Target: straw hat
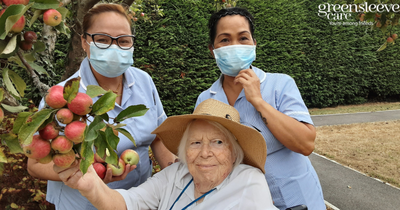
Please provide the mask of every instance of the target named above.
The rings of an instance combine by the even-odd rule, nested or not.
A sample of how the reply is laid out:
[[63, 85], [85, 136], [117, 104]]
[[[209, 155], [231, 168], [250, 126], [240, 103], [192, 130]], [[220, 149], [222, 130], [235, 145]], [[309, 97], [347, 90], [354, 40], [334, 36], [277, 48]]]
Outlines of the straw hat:
[[200, 119], [214, 121], [219, 123], [231, 132], [236, 138], [244, 153], [243, 163], [259, 168], [265, 173], [264, 169], [267, 153], [267, 149], [265, 141], [261, 133], [250, 127], [240, 124], [240, 116], [238, 111], [234, 107], [219, 101], [212, 99], [207, 99], [198, 105], [193, 114], [172, 116], [167, 118], [161, 125], [152, 132], [152, 134], [156, 134], [162, 141], [169, 151], [177, 155], [180, 142], [188, 123], [194, 119]]

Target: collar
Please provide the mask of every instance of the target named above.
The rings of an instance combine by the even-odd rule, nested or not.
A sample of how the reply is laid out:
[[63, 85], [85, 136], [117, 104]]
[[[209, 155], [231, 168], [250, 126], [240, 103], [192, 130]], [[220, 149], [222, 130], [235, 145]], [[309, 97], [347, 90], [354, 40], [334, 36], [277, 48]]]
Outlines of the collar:
[[[219, 78], [216, 82], [214, 82], [210, 88], [210, 93], [214, 95], [218, 95], [221, 94], [225, 95], [225, 93], [222, 86], [223, 76], [223, 74], [221, 74]], [[260, 84], [264, 82], [265, 82], [267, 74], [259, 68], [252, 66], [251, 67], [256, 74], [260, 81]], [[238, 98], [245, 96], [244, 94], [244, 90], [240, 93]], [[226, 96], [225, 97], [226, 99]], [[227, 102], [227, 99], [226, 100]]]

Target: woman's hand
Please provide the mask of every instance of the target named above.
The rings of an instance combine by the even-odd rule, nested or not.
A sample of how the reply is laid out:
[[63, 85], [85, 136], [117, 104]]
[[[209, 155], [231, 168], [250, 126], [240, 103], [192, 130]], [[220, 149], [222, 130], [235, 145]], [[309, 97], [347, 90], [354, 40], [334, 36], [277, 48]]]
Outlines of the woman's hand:
[[80, 165], [80, 161], [76, 160], [75, 161], [69, 168], [62, 168], [56, 165], [53, 166], [53, 170], [57, 173], [60, 179], [68, 186], [74, 189], [76, 189], [82, 192], [88, 192], [92, 189], [94, 189], [94, 185], [95, 187], [97, 181], [101, 180], [96, 173], [92, 165], [89, 167], [87, 172], [84, 176], [83, 174], [80, 170], [79, 165]]
[[234, 84], [236, 84], [240, 83], [243, 87], [246, 97], [246, 98], [254, 107], [256, 102], [257, 103], [261, 101], [263, 101], [260, 89], [260, 80], [252, 69], [244, 69], [246, 70], [241, 70], [234, 80]]
[[136, 165], [132, 165], [128, 164], [125, 166], [125, 170], [123, 174], [119, 176], [112, 176], [112, 169], [110, 168], [107, 169], [106, 174], [103, 180], [106, 184], [111, 182], [123, 180], [125, 179], [129, 172], [133, 171], [136, 167]]

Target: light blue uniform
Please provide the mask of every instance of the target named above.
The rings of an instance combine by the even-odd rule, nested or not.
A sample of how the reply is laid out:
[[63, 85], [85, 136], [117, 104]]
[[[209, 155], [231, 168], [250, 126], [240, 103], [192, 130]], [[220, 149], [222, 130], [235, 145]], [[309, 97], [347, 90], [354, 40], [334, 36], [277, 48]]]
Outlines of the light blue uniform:
[[[280, 209], [285, 209], [296, 205], [303, 204], [307, 205], [310, 210], [321, 210], [326, 208], [324, 202], [322, 191], [318, 177], [308, 157], [292, 151], [287, 148], [276, 139], [264, 123], [258, 112], [251, 103], [246, 100], [244, 90], [242, 90], [233, 106], [239, 111], [242, 124], [255, 128], [261, 132], [267, 144], [267, 157], [265, 165], [266, 177], [272, 196], [275, 205]], [[273, 107], [279, 111], [299, 121], [313, 124], [307, 108], [304, 103], [294, 80], [289, 75], [274, 73], [267, 73], [257, 68], [253, 67], [254, 71], [260, 80], [260, 88], [263, 99]], [[196, 106], [206, 99], [212, 98], [223, 102], [229, 104], [228, 100], [222, 86], [221, 76], [209, 89], [201, 93], [197, 100]]]
[[[129, 131], [135, 140], [137, 147], [135, 148], [132, 142], [122, 134], [119, 135], [120, 139], [118, 146], [119, 157], [124, 150], [130, 148], [136, 150], [140, 157], [140, 161], [136, 169], [129, 173], [124, 180], [109, 183], [108, 186], [113, 189], [128, 189], [132, 187], [137, 186], [144, 182], [151, 176], [152, 166], [149, 157], [148, 148], [157, 135], [149, 134], [162, 123], [167, 117], [165, 113], [156, 88], [150, 76], [145, 72], [131, 66], [124, 74], [123, 92], [121, 105], [115, 104], [115, 108], [107, 113], [110, 118], [116, 117], [121, 111], [132, 105], [144, 104], [149, 109], [144, 116], [130, 118], [121, 122], [128, 126], [122, 127]], [[55, 205], [57, 210], [62, 210], [95, 209], [86, 198], [81, 195], [78, 190], [71, 189], [62, 182], [52, 181], [48, 181], [47, 194], [46, 199]], [[89, 66], [88, 59], [84, 58], [79, 71], [78, 71], [67, 80], [80, 76], [81, 78], [79, 92], [86, 92], [87, 85], [98, 85], [98, 84]], [[97, 97], [92, 99], [94, 104], [100, 97]], [[41, 101], [40, 108], [44, 107], [44, 100]], [[63, 86], [66, 81], [59, 84]]]

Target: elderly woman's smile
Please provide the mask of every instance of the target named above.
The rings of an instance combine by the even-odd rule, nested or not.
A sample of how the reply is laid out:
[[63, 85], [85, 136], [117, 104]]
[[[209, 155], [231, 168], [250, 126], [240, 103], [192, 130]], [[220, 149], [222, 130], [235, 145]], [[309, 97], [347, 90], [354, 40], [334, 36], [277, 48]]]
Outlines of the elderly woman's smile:
[[191, 124], [188, 138], [186, 146], [186, 159], [189, 171], [192, 174], [195, 185], [198, 187], [200, 192], [204, 193], [220, 184], [229, 174], [232, 170], [235, 159], [236, 158], [232, 151], [232, 146], [227, 137], [223, 135], [219, 129], [205, 121], [201, 120], [196, 120]]

